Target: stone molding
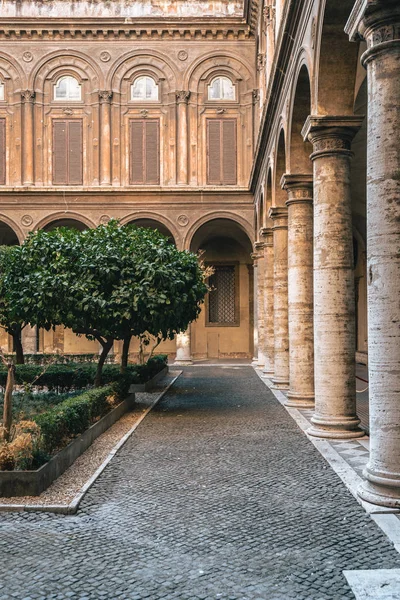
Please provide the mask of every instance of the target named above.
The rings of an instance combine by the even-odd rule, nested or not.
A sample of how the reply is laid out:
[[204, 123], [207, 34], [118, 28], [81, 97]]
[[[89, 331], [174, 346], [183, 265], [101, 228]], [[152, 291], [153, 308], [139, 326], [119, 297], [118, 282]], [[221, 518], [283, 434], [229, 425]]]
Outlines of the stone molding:
[[110, 90], [100, 90], [98, 93], [100, 102], [103, 103], [111, 103], [112, 98], [113, 96], [113, 92]]
[[273, 220], [273, 228], [272, 226], [273, 231], [280, 229], [288, 229], [288, 210], [287, 206], [279, 206], [277, 207], [270, 207], [268, 213], [268, 217]]
[[307, 203], [313, 203], [313, 174], [284, 174], [281, 179], [280, 183], [282, 188], [286, 190], [288, 194], [288, 198], [286, 201], [286, 207], [292, 204]]
[[21, 90], [21, 96], [22, 102], [29, 103], [33, 103], [33, 102], [35, 98], [35, 91], [33, 90]]
[[269, 247], [273, 246], [273, 228], [270, 228], [264, 227], [260, 229], [260, 236], [263, 238], [264, 242], [264, 247]]
[[176, 92], [176, 96], [177, 104], [187, 104], [190, 97], [191, 93], [190, 91], [183, 90], [179, 90], [177, 91]]
[[310, 115], [307, 119], [301, 133], [304, 140], [308, 139], [313, 145], [313, 152], [309, 158], [313, 160], [321, 156], [337, 154], [343, 154], [352, 157], [351, 146], [351, 142], [361, 126], [364, 116], [359, 117], [350, 115], [342, 116], [316, 116]]

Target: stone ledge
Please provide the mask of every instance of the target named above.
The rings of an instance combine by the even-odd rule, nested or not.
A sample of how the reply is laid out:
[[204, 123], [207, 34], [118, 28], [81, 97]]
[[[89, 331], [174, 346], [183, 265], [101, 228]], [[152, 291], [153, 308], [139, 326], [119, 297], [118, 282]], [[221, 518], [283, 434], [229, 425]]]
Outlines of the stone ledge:
[[161, 379], [167, 375], [169, 369], [167, 365], [163, 369], [147, 382], [138, 384], [131, 384], [129, 391], [131, 393], [142, 392], [146, 392], [150, 391], [154, 388], [156, 383]]

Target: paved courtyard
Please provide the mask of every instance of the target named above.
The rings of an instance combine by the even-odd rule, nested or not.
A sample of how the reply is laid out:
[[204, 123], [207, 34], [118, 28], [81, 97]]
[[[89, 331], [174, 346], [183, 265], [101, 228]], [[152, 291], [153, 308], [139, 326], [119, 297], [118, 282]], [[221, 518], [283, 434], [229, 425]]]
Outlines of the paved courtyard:
[[355, 598], [343, 575], [343, 570], [400, 568], [400, 557], [386, 537], [357, 503], [325, 461], [250, 367], [204, 367], [187, 368], [158, 406], [145, 420], [91, 489], [75, 516], [22, 513], [0, 514], [1, 587], [0, 599], [125, 599], [318, 600]]

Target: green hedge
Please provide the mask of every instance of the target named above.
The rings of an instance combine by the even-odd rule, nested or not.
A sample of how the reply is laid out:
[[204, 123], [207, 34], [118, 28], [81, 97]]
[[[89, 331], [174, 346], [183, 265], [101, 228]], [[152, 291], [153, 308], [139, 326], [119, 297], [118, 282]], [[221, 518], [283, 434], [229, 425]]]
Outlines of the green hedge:
[[[99, 357], [98, 353], [56, 355], [53, 353], [33, 353], [35, 354], [24, 353], [25, 364], [34, 365], [42, 365], [51, 362], [56, 358], [58, 364], [83, 363], [97, 363]], [[114, 359], [114, 355], [110, 354], [105, 361], [108, 363], [113, 363]], [[5, 354], [6, 359], [15, 359], [15, 354]]]
[[[78, 389], [85, 389], [93, 384], [96, 368], [96, 364], [91, 363], [83, 364], [70, 363], [68, 364], [55, 364], [48, 366], [46, 371], [42, 374], [43, 366], [37, 365], [16, 365], [16, 385], [32, 384], [36, 378], [38, 378], [33, 385], [38, 388], [46, 388], [50, 391], [56, 390], [62, 393]], [[144, 383], [150, 379], [167, 365], [167, 355], [159, 355], [152, 358], [145, 365], [129, 365], [126, 370], [127, 375], [129, 375], [131, 383]], [[105, 365], [103, 368], [103, 375], [102, 380], [103, 384], [108, 384], [118, 379], [120, 369], [119, 365]], [[7, 373], [5, 367], [1, 364], [0, 371], [0, 386], [4, 388], [6, 383]]]
[[[42, 414], [35, 416], [34, 421], [40, 426], [40, 443], [36, 454], [47, 458], [70, 439], [88, 429], [92, 423], [103, 416], [112, 409], [112, 405], [107, 399], [112, 396], [118, 401], [122, 401], [128, 393], [130, 382], [129, 376], [120, 375], [116, 382], [102, 387], [89, 390], [77, 396], [68, 399]], [[39, 462], [36, 455], [35, 465]]]

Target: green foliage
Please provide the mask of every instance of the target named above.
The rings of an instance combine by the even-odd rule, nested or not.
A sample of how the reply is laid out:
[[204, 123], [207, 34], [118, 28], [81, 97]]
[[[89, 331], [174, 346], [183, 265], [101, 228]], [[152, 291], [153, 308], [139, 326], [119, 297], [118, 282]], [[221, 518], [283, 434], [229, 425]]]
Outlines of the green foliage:
[[[25, 359], [25, 364], [44, 365], [50, 363], [60, 364], [81, 363], [97, 363], [98, 359], [98, 353], [74, 354], [62, 355], [64, 354], [57, 355], [49, 353], [35, 353], [33, 354], [25, 353], [24, 357]], [[14, 354], [7, 353], [3, 356], [9, 361], [14, 358]], [[110, 362], [112, 362], [113, 358], [111, 355]]]
[[[31, 385], [33, 381], [36, 388], [47, 388], [49, 391], [68, 392], [72, 390], [80, 390], [92, 385], [96, 369], [96, 365], [91, 363], [85, 364], [79, 364], [69, 363], [50, 365], [43, 373], [43, 368], [39, 365], [17, 365], [15, 377], [17, 385]], [[144, 383], [165, 367], [167, 362], [167, 355], [153, 356], [145, 365], [130, 365], [126, 371], [130, 383]], [[119, 365], [105, 365], [102, 376], [102, 380], [103, 384], [108, 384], [120, 379]], [[7, 376], [7, 370], [4, 365], [0, 365], [0, 386], [5, 387]]]

